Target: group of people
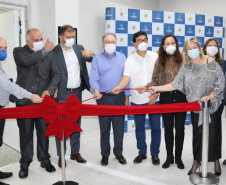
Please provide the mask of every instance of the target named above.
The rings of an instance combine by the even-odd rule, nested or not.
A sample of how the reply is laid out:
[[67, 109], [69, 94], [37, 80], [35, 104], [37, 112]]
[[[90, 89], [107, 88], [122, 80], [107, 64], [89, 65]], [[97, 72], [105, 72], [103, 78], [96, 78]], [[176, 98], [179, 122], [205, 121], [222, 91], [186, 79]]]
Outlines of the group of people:
[[[41, 102], [46, 95], [57, 99], [61, 102], [65, 102], [70, 95], [75, 94], [80, 102], [82, 98], [82, 91], [86, 89], [92, 92], [98, 105], [129, 105], [129, 95], [131, 102], [131, 106], [151, 105], [198, 101], [210, 101], [209, 161], [214, 161], [216, 175], [221, 175], [220, 163], [222, 138], [221, 133], [221, 115], [224, 107], [226, 62], [220, 56], [219, 44], [214, 38], [207, 40], [202, 50], [198, 39], [194, 37], [189, 38], [185, 43], [181, 55], [177, 38], [171, 34], [167, 34], [162, 38], [158, 54], [148, 50], [148, 38], [146, 32], [140, 31], [133, 35], [133, 44], [137, 51], [126, 59], [125, 55], [116, 51], [116, 35], [112, 33], [105, 33], [102, 38], [103, 52], [95, 56], [91, 50], [84, 50], [82, 45], [74, 44], [75, 32], [73, 26], [65, 25], [60, 28], [59, 35], [60, 43], [56, 47], [48, 38], [44, 46], [42, 34], [38, 29], [32, 28], [27, 31], [26, 46], [14, 48], [13, 54], [17, 69], [17, 81], [14, 85], [6, 76], [0, 62], [0, 108], [6, 106], [10, 100], [16, 103], [17, 107], [30, 105]], [[34, 119], [17, 119], [19, 130], [21, 155], [19, 177], [25, 179], [28, 175], [29, 166], [33, 158], [33, 133], [35, 125], [37, 136], [37, 157], [41, 167], [48, 172], [55, 172], [55, 167], [51, 164], [49, 152], [49, 137], [44, 137], [47, 125], [42, 117]], [[170, 164], [176, 163], [179, 169], [184, 169], [182, 155], [185, 131], [184, 125], [187, 112], [179, 113], [162, 113], [165, 130], [166, 159], [161, 168], [169, 168]], [[106, 166], [110, 155], [110, 130], [112, 125], [114, 136], [114, 142], [113, 153], [120, 164], [128, 163], [123, 155], [123, 144], [125, 115], [108, 116], [99, 116], [101, 161], [101, 165]], [[191, 112], [193, 131], [193, 155], [194, 161], [191, 169], [188, 174], [194, 173], [201, 164], [202, 126], [201, 112]], [[136, 127], [135, 132], [137, 143], [138, 154], [134, 159], [133, 163], [140, 163], [147, 158], [147, 148], [145, 126], [145, 114], [140, 115], [133, 115]], [[151, 128], [151, 139], [150, 150], [153, 165], [160, 165], [159, 152], [161, 136], [160, 114], [149, 114], [149, 121]], [[70, 136], [71, 152], [70, 158], [84, 164], [86, 160], [79, 154], [80, 144], [80, 132], [75, 132]], [[4, 39], [0, 37], [0, 61], [5, 61], [7, 54], [7, 45]], [[58, 159], [58, 166], [61, 167], [61, 148], [60, 141], [56, 137], [56, 143]], [[5, 121], [0, 119], [0, 147], [2, 144], [2, 137]], [[9, 178], [13, 173], [0, 172], [0, 179]], [[90, 78], [87, 70], [86, 61], [91, 62]], [[131, 91], [123, 91], [124, 87], [130, 87]], [[77, 123], [81, 126], [81, 118]], [[0, 185], [6, 184], [0, 181]]]

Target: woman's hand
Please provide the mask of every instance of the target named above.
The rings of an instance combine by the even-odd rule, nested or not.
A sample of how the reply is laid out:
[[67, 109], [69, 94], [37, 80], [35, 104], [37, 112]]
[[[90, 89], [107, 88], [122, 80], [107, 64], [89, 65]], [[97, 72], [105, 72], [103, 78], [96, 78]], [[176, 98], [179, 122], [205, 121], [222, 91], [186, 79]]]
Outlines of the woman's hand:
[[141, 87], [136, 88], [136, 92], [137, 90], [139, 94], [142, 94], [147, 91], [147, 88], [145, 86], [141, 86]]

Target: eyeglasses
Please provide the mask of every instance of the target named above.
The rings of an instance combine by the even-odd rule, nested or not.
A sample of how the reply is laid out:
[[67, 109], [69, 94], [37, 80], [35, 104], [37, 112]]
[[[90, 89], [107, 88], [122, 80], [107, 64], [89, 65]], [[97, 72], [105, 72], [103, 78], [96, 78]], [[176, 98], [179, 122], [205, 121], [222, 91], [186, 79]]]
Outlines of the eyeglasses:
[[106, 44], [116, 44], [116, 42], [114, 41], [110, 42], [103, 42]]
[[147, 43], [148, 41], [148, 39], [146, 38], [144, 39], [138, 39], [137, 42], [140, 43], [144, 42]]

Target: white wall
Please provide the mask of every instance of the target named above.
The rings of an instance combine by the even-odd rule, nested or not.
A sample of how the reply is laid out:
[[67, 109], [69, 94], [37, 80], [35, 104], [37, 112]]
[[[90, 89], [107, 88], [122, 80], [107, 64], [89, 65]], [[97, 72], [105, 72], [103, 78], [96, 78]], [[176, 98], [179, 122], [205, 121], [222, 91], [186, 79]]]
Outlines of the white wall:
[[[8, 12], [0, 15], [0, 25], [4, 25], [4, 29], [0, 29], [0, 36], [4, 38], [7, 42], [7, 51], [8, 55], [6, 60], [2, 62], [2, 66], [5, 71], [8, 78], [13, 78], [14, 83], [15, 81], [17, 76], [16, 67], [13, 57], [12, 53], [14, 48], [16, 44], [15, 31], [15, 25], [14, 10], [11, 10]], [[19, 150], [19, 144], [18, 139], [19, 141], [19, 135], [18, 128], [16, 124], [16, 120], [14, 119], [10, 119], [6, 120], [6, 121], [4, 137], [4, 142], [16, 149]], [[14, 107], [14, 104], [10, 103], [7, 107]]]
[[[224, 0], [212, 1], [214, 0], [191, 0], [187, 1], [177, 0], [159, 0], [159, 10], [163, 11], [178, 12], [188, 13], [201, 14], [216, 16], [224, 16], [222, 17], [226, 18], [226, 13], [225, 9], [226, 5], [226, 1]], [[224, 47], [226, 48], [226, 42]]]

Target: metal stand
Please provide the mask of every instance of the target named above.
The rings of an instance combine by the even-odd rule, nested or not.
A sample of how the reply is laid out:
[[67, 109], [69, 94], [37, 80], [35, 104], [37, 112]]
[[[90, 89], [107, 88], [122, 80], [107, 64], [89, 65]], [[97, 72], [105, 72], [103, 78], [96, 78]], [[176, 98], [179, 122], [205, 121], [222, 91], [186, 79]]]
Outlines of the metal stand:
[[219, 177], [212, 173], [208, 172], [208, 155], [209, 137], [209, 107], [210, 103], [209, 101], [207, 102], [203, 102], [203, 111], [202, 109], [203, 115], [203, 126], [202, 145], [202, 159], [201, 172], [197, 172], [190, 175], [190, 179], [191, 183], [198, 185], [212, 185], [219, 184], [220, 179], [219, 178]]
[[54, 185], [80, 185], [76, 182], [70, 181], [66, 181], [65, 165], [65, 161], [64, 146], [64, 139], [65, 141], [64, 136], [64, 132], [63, 134], [63, 141], [61, 141], [61, 159], [62, 175], [62, 181], [59, 181], [53, 184]]

